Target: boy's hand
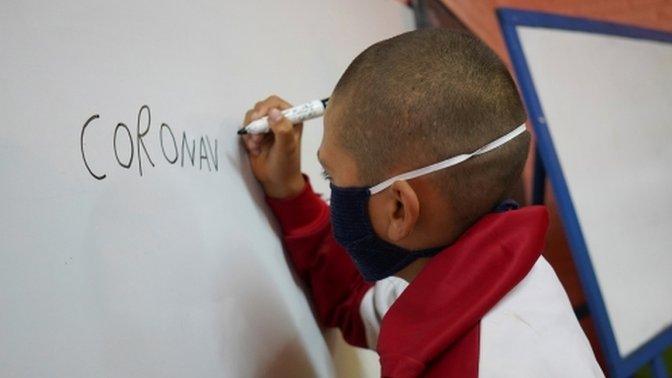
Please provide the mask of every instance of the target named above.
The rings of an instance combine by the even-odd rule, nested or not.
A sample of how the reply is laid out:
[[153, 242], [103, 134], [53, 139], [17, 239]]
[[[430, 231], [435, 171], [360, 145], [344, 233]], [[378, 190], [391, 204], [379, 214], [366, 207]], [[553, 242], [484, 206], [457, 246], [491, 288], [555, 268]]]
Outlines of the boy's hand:
[[306, 183], [301, 173], [300, 164], [300, 143], [303, 124], [293, 125], [281, 115], [281, 111], [291, 107], [289, 103], [274, 95], [264, 100], [259, 102], [245, 114], [244, 122], [245, 126], [252, 121], [267, 115], [272, 132], [264, 134], [243, 135], [243, 139], [250, 160], [253, 173], [262, 186], [267, 196], [275, 198], [288, 198], [300, 194]]

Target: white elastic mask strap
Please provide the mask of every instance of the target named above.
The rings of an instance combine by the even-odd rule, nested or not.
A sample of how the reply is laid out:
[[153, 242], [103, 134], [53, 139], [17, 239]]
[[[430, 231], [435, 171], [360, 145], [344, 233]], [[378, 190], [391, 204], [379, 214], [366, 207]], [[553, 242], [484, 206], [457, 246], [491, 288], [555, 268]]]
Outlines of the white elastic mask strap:
[[471, 158], [485, 153], [495, 149], [503, 145], [516, 137], [526, 131], [525, 123], [503, 136], [470, 153], [458, 155], [434, 164], [418, 169], [395, 176], [369, 188], [369, 190], [371, 195], [381, 192], [390, 186], [396, 181], [403, 180], [409, 180], [443, 169], [459, 164]]

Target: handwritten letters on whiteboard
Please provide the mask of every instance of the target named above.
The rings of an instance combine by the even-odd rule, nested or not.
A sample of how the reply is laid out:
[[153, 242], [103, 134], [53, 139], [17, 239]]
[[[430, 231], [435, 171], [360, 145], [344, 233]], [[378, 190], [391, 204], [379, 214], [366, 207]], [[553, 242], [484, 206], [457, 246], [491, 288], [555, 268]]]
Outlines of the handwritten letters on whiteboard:
[[[123, 122], [118, 122], [114, 130], [112, 145], [112, 153], [118, 165], [127, 170], [137, 166], [139, 176], [143, 176], [143, 163], [145, 170], [156, 166], [156, 161], [163, 160], [169, 164], [211, 172], [219, 171], [218, 148], [217, 138], [212, 139], [207, 135], [203, 135], [198, 138], [189, 137], [185, 131], [176, 135], [172, 128], [166, 123], [161, 123], [158, 129], [152, 125], [150, 106], [144, 105], [138, 110], [137, 123], [132, 127]], [[107, 178], [107, 172], [97, 170], [95, 162], [86, 154], [86, 137], [89, 132], [95, 132], [94, 124], [100, 122], [100, 114], [94, 114], [88, 118], [81, 128], [80, 139], [81, 154], [85, 169], [95, 180], [102, 180]], [[158, 139], [160, 146], [161, 154], [150, 154], [146, 146], [147, 139]]]

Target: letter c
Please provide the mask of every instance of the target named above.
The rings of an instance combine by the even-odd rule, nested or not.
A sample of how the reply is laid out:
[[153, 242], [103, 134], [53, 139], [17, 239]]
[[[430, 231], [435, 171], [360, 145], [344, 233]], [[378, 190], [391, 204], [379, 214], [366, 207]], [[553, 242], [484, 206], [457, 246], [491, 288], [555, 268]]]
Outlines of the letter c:
[[101, 180], [106, 178], [106, 174], [96, 175], [91, 169], [87, 161], [84, 150], [84, 133], [86, 128], [89, 124], [91, 122], [95, 119], [99, 118], [99, 114], [95, 114], [88, 119], [84, 124], [81, 130], [80, 141], [80, 146], [81, 152], [85, 167], [92, 176], [97, 180]]

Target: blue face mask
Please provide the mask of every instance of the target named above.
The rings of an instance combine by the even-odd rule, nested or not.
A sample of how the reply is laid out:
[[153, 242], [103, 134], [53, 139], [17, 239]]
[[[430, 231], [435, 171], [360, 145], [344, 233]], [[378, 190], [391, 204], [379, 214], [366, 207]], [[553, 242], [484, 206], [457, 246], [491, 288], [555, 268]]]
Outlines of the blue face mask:
[[337, 242], [346, 249], [360, 272], [367, 281], [374, 281], [386, 278], [401, 270], [418, 258], [433, 256], [440, 252], [444, 247], [433, 248], [411, 251], [395, 245], [383, 240], [376, 235], [373, 229], [368, 212], [368, 205], [370, 197], [386, 189], [396, 181], [403, 180], [410, 180], [460, 163], [470, 158], [487, 152], [499, 147], [526, 131], [524, 124], [509, 133], [469, 154], [462, 154], [437, 163], [390, 178], [377, 185], [370, 187], [355, 187], [343, 188], [331, 184], [330, 213], [334, 236]]

